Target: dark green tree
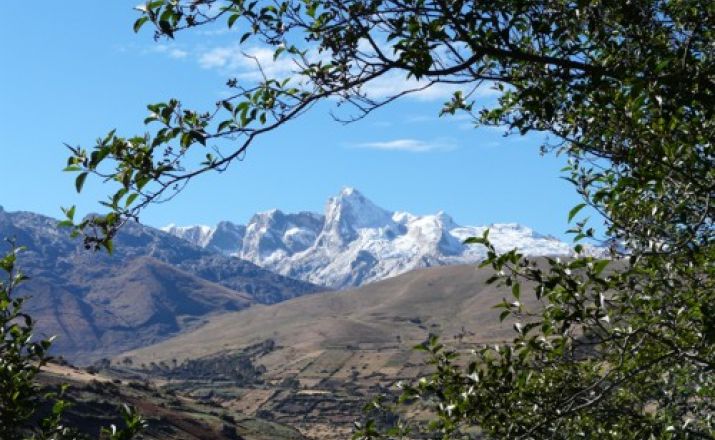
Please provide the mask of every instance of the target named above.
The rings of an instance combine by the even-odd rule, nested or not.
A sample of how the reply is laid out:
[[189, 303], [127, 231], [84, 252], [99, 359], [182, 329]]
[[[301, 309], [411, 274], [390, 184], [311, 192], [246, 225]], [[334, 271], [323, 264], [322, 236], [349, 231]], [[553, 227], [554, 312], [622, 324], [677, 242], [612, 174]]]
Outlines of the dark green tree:
[[[713, 438], [715, 434], [715, 291], [713, 284], [713, 200], [715, 196], [715, 40], [715, 2], [708, 0], [450, 0], [263, 0], [155, 0], [141, 6], [135, 30], [152, 23], [156, 38], [173, 38], [186, 29], [222, 23], [239, 30], [240, 42], [258, 41], [275, 49], [275, 57], [292, 57], [297, 67], [294, 76], [244, 84], [231, 78], [227, 84], [233, 95], [203, 112], [187, 109], [177, 100], [149, 105], [149, 134], [126, 138], [111, 132], [90, 149], [73, 147], [67, 170], [78, 172], [77, 187], [80, 191], [88, 175], [97, 175], [119, 185], [107, 204], [110, 212], [75, 225], [89, 247], [111, 246], [111, 238], [124, 221], [138, 217], [143, 208], [170, 197], [199, 175], [228, 167], [262, 135], [300, 116], [318, 101], [333, 97], [355, 109], [345, 119], [359, 118], [407, 94], [444, 83], [462, 87], [441, 109], [441, 116], [467, 112], [477, 125], [503, 126], [508, 133], [546, 132], [551, 140], [542, 146], [544, 152], [568, 155], [569, 165], [563, 172], [584, 200], [568, 214], [576, 242], [596, 234], [579, 212], [589, 205], [605, 219], [605, 238], [612, 245], [609, 258], [588, 257], [577, 243], [575, 259], [537, 264], [514, 252], [497, 256], [486, 235], [468, 241], [489, 248], [486, 263], [497, 271], [493, 281], [510, 286], [514, 298], [501, 303], [502, 317], [516, 319], [514, 341], [498, 347], [478, 347], [466, 368], [434, 338], [421, 347], [432, 353], [436, 373], [404, 387], [403, 404], [427, 406], [435, 416], [426, 422], [401, 422], [388, 433], [370, 423], [360, 425], [357, 437], [400, 436], [407, 427], [447, 438], [481, 435], [497, 438]], [[374, 80], [398, 73], [414, 87], [392, 96], [376, 100], [364, 90]], [[501, 93], [497, 106], [486, 109], [471, 98], [478, 87], [496, 87]], [[520, 296], [535, 295], [542, 307], [526, 311]], [[195, 149], [205, 149], [204, 160], [192, 163]], [[75, 212], [67, 209], [69, 224]], [[218, 150], [207, 150], [209, 140]]]

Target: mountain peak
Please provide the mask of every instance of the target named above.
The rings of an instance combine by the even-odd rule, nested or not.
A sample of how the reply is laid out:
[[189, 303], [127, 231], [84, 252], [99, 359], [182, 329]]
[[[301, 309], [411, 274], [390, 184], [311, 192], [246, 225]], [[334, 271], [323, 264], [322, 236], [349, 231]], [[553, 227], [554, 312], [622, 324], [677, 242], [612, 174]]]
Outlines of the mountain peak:
[[357, 194], [358, 196], [362, 196], [362, 194], [356, 189], [352, 187], [343, 187], [341, 190], [339, 195], [342, 196], [348, 197], [354, 195], [352, 194]]
[[373, 204], [373, 202], [368, 199], [360, 192], [354, 188], [350, 187], [344, 187], [337, 196], [331, 198], [329, 201], [334, 200], [338, 201], [341, 205], [348, 205], [357, 207], [370, 206], [380, 209], [382, 209]]
[[456, 228], [458, 226], [452, 217], [448, 214], [441, 210], [436, 213], [435, 215], [436, 218], [446, 230], [450, 230]]
[[325, 216], [326, 230], [337, 227], [340, 229], [354, 229], [374, 227], [381, 227], [392, 224], [392, 213], [379, 207], [354, 188], [346, 187], [335, 197], [329, 198], [325, 212]]
[[162, 231], [186, 240], [198, 245], [202, 247], [206, 247], [216, 229], [206, 225], [178, 226], [172, 223], [163, 227], [159, 228]]
[[276, 221], [276, 219], [283, 217], [284, 213], [280, 210], [275, 208], [268, 210], [259, 212], [253, 215], [249, 222], [250, 223], [262, 223], [260, 224]]
[[494, 224], [490, 226], [460, 226], [449, 215], [442, 211], [428, 215], [415, 215], [404, 211], [392, 212], [378, 206], [353, 187], [344, 187], [326, 202], [324, 215], [308, 212], [286, 213], [276, 210], [256, 214], [246, 226], [222, 237], [221, 246], [216, 246], [218, 233], [214, 232], [211, 243], [214, 249], [249, 260], [260, 266], [294, 278], [336, 288], [354, 286], [396, 275], [418, 267], [448, 264], [472, 263], [483, 259], [487, 254], [483, 246], [467, 246], [462, 243], [468, 237], [481, 236], [487, 227], [492, 230], [490, 237], [499, 253], [516, 248], [525, 255], [570, 255], [572, 251], [569, 245], [553, 238], [540, 235], [528, 227], [513, 223]]
[[273, 216], [281, 214], [283, 214], [283, 213], [280, 209], [276, 208], [274, 208], [264, 211], [258, 213], [258, 215], [267, 216]]

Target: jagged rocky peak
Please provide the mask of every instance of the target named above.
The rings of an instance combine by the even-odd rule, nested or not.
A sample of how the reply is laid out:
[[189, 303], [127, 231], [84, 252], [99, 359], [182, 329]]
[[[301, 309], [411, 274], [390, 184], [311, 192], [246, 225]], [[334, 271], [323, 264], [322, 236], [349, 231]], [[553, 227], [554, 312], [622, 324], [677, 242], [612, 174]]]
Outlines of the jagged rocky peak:
[[214, 232], [214, 228], [204, 225], [178, 226], [174, 224], [170, 224], [159, 229], [163, 231], [203, 247], [207, 247]]
[[344, 247], [356, 240], [367, 231], [371, 231], [372, 235], [377, 236], [385, 235], [394, 236], [398, 229], [397, 224], [393, 221], [391, 213], [379, 207], [369, 200], [354, 188], [346, 187], [338, 195], [329, 199], [325, 208], [325, 222], [323, 230], [319, 236], [316, 245], [322, 247]]
[[229, 221], [220, 221], [213, 231], [207, 246], [213, 250], [217, 250], [227, 254], [239, 254], [243, 246], [243, 242], [246, 231], [246, 226], [233, 223]]
[[459, 227], [458, 226], [451, 216], [444, 212], [440, 210], [435, 216], [437, 221], [441, 225], [443, 229], [450, 230], [454, 228]]
[[330, 198], [327, 203], [325, 211], [326, 223], [326, 229], [340, 223], [355, 229], [364, 228], [377, 228], [391, 225], [393, 222], [391, 213], [376, 205], [354, 188], [346, 187], [341, 191], [339, 195]]
[[[325, 286], [340, 288], [356, 286], [393, 276], [419, 267], [477, 262], [485, 257], [485, 247], [464, 245], [462, 241], [471, 236], [480, 236], [486, 228], [491, 228], [490, 238], [499, 252], [505, 252], [514, 248], [527, 255], [571, 255], [571, 247], [560, 240], [539, 234], [527, 227], [513, 223], [495, 224], [488, 226], [460, 226], [445, 212], [421, 216], [402, 211], [392, 212], [379, 207], [354, 188], [346, 187], [327, 201], [323, 215], [309, 212], [285, 213], [276, 209], [254, 215], [244, 229], [229, 240], [231, 244], [219, 247], [223, 252], [235, 255], [278, 273]], [[179, 233], [188, 238], [188, 232], [174, 228]], [[214, 240], [218, 233], [218, 226], [213, 232]]]
[[324, 220], [322, 216], [309, 212], [301, 212], [293, 214], [286, 214], [276, 208], [253, 216], [246, 227], [241, 254], [247, 258], [273, 260], [289, 256], [306, 249], [314, 243], [323, 226]]
[[264, 259], [284, 250], [285, 247], [282, 241], [282, 232], [285, 216], [280, 210], [275, 209], [268, 211], [255, 214], [250, 220], [247, 226], [243, 242], [242, 254], [250, 254], [254, 258]]

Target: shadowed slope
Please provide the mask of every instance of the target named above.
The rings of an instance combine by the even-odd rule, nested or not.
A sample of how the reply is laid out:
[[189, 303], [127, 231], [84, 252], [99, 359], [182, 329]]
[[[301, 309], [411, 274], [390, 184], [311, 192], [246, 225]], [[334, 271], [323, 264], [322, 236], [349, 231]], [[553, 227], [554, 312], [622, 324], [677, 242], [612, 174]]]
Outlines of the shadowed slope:
[[33, 295], [28, 304], [28, 310], [38, 322], [38, 333], [45, 335], [61, 334], [54, 348], [60, 353], [69, 353], [71, 358], [80, 361], [106, 356], [125, 350], [153, 343], [202, 323], [202, 317], [221, 311], [239, 310], [254, 302], [249, 295], [223, 287], [182, 271], [152, 258], [143, 257], [125, 264], [113, 266], [105, 272], [101, 278], [89, 277], [83, 278], [82, 274], [75, 272], [72, 278], [72, 289], [82, 293], [77, 295], [62, 287], [59, 281], [45, 274], [33, 278], [24, 285], [21, 292]]
[[275, 274], [246, 261], [212, 252], [155, 229], [131, 221], [117, 235], [114, 254], [84, 250], [81, 239], [72, 238], [68, 229], [58, 227], [58, 220], [28, 212], [5, 212], [0, 209], [0, 239], [10, 238], [27, 249], [20, 254], [18, 267], [31, 278], [18, 293], [30, 297], [25, 309], [38, 321], [38, 334], [58, 336], [52, 353], [63, 355], [75, 362], [84, 362], [158, 341], [195, 326], [207, 315], [238, 310], [252, 303], [272, 303], [321, 290], [316, 286]]

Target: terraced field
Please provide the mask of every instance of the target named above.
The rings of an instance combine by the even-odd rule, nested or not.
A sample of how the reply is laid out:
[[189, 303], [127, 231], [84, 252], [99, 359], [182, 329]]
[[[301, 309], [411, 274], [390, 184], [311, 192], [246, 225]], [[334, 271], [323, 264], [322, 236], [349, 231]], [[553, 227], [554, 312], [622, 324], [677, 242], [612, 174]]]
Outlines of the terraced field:
[[55, 390], [62, 384], [70, 385], [65, 397], [72, 405], [67, 412], [66, 421], [96, 439], [101, 428], [114, 424], [121, 426], [118, 415], [120, 405], [124, 403], [135, 406], [148, 422], [148, 428], [141, 436], [146, 440], [164, 440], [168, 438], [176, 440], [234, 440], [238, 439], [253, 440], [300, 440], [304, 438], [296, 429], [267, 420], [260, 419], [229, 407], [223, 407], [211, 401], [201, 401], [177, 394], [166, 388], [162, 389], [151, 383], [138, 378], [127, 379], [124, 375], [113, 375], [109, 373], [91, 374], [86, 371], [72, 367], [51, 364], [44, 368], [39, 378], [40, 384], [48, 391]]

